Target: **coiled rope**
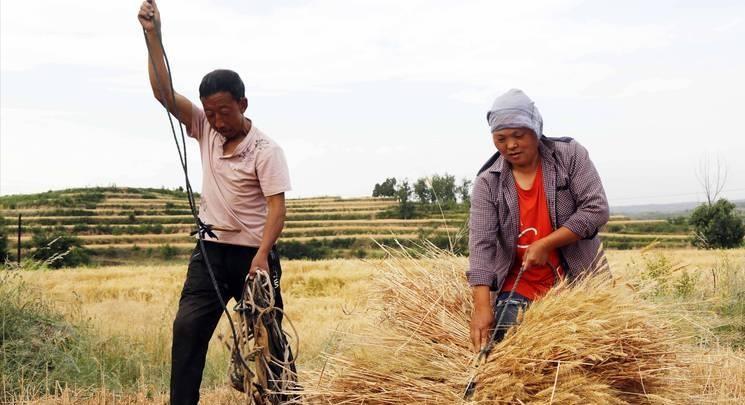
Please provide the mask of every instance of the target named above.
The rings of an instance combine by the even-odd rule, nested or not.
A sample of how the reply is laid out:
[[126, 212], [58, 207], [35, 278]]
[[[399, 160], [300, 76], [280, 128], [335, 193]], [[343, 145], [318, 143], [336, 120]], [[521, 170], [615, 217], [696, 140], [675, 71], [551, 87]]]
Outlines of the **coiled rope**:
[[[298, 354], [299, 339], [297, 331], [291, 320], [285, 316], [284, 311], [275, 305], [275, 289], [270, 276], [266, 271], [257, 271], [254, 278], [246, 280], [241, 301], [233, 309], [240, 314], [239, 321], [240, 329], [246, 333], [243, 337], [247, 348], [244, 363], [254, 362], [256, 365], [255, 374], [244, 375], [244, 388], [257, 388], [257, 393], [261, 398], [261, 403], [285, 403], [296, 399], [293, 393], [298, 392], [295, 364]], [[291, 329], [296, 348], [294, 356], [285, 332], [281, 327], [282, 319], [286, 319]], [[255, 384], [255, 380], [266, 384]], [[248, 391], [249, 396], [253, 396], [252, 392]]]

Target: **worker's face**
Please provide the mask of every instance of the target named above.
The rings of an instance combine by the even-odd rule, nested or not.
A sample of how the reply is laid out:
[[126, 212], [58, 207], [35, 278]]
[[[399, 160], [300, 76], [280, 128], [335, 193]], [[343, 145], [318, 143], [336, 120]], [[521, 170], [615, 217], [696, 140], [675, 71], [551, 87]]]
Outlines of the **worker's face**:
[[227, 139], [233, 138], [244, 134], [245, 119], [243, 114], [247, 107], [247, 100], [245, 97], [240, 100], [235, 100], [229, 92], [223, 91], [201, 98], [204, 111], [210, 126]]
[[538, 152], [538, 139], [532, 130], [525, 128], [505, 128], [492, 133], [494, 143], [499, 152], [504, 156], [506, 160], [514, 166], [520, 167], [531, 164], [536, 159]]

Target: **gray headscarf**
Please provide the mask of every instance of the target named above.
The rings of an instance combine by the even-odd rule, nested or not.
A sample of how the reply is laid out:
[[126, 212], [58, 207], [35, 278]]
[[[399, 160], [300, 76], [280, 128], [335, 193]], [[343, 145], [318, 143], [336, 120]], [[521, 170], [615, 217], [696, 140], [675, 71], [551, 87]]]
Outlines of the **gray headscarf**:
[[535, 104], [522, 90], [516, 89], [512, 89], [495, 99], [492, 107], [487, 114], [487, 120], [492, 132], [507, 128], [527, 128], [532, 130], [539, 139], [543, 135], [542, 130], [543, 124], [542, 117]]

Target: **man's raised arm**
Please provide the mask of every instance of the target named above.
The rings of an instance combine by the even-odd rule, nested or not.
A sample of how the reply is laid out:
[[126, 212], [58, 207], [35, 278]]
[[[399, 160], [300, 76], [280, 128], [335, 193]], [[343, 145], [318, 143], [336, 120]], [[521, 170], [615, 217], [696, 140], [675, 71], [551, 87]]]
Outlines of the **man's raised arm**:
[[163, 105], [183, 124], [188, 128], [191, 126], [192, 112], [192, 103], [186, 98], [174, 91], [175, 103], [171, 92], [171, 84], [164, 59], [164, 54], [161, 42], [161, 24], [160, 13], [154, 0], [144, 0], [138, 13], [138, 19], [144, 30], [148, 48], [150, 52], [148, 59], [148, 64], [149, 78], [154, 96]]

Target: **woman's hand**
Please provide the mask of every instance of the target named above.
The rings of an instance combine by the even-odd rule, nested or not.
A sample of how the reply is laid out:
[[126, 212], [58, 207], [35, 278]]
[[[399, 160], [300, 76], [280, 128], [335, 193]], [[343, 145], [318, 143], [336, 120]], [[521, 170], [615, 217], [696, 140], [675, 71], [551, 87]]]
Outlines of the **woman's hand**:
[[546, 242], [546, 238], [535, 241], [529, 245], [523, 256], [523, 266], [525, 269], [529, 269], [533, 267], [542, 266], [547, 264], [549, 260], [549, 255], [551, 248]]
[[547, 265], [549, 262], [549, 253], [553, 250], [563, 247], [580, 240], [579, 236], [564, 226], [561, 227], [545, 237], [533, 242], [527, 249], [523, 257], [523, 266], [527, 269], [537, 266]]
[[489, 286], [479, 285], [473, 287], [474, 309], [471, 320], [470, 329], [471, 347], [473, 351], [477, 353], [487, 344], [490, 337], [490, 333], [495, 325], [494, 313], [491, 304]]

